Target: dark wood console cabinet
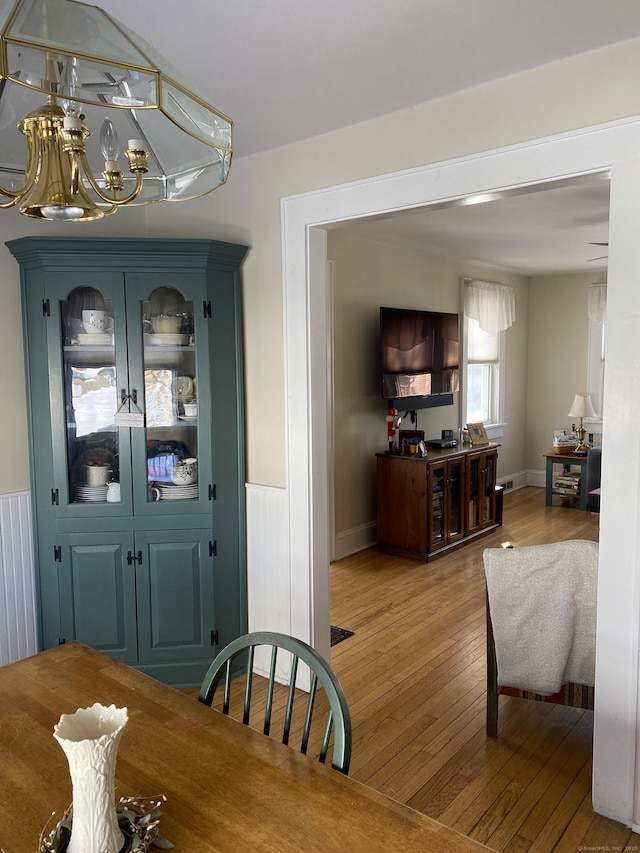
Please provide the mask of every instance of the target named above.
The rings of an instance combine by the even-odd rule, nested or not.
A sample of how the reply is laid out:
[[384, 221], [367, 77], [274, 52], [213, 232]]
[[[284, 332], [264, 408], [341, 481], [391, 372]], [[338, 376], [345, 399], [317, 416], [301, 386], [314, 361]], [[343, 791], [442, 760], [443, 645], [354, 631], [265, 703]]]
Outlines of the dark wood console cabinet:
[[377, 541], [379, 545], [400, 553], [430, 561], [497, 527], [495, 490], [497, 470], [498, 445], [491, 444], [480, 449], [465, 445], [449, 450], [429, 450], [427, 457], [385, 454], [377, 454]]

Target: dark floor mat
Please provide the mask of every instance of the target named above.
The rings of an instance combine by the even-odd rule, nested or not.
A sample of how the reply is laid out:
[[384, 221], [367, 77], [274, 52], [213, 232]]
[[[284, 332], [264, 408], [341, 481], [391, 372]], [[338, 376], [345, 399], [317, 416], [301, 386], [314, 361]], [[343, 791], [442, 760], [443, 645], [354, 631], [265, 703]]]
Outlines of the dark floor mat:
[[335, 626], [331, 626], [331, 639], [330, 643], [332, 647], [344, 640], [354, 635], [354, 632]]

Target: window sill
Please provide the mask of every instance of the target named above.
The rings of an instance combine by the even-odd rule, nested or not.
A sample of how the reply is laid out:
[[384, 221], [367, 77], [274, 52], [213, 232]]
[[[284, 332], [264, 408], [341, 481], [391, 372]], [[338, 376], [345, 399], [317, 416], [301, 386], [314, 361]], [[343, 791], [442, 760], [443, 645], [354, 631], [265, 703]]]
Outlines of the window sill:
[[587, 433], [597, 434], [601, 435], [603, 431], [603, 424], [602, 419], [589, 419], [585, 418], [583, 421], [583, 425]]
[[504, 434], [504, 429], [507, 424], [492, 424], [490, 425], [485, 425], [485, 428], [488, 438], [492, 440], [502, 438]]

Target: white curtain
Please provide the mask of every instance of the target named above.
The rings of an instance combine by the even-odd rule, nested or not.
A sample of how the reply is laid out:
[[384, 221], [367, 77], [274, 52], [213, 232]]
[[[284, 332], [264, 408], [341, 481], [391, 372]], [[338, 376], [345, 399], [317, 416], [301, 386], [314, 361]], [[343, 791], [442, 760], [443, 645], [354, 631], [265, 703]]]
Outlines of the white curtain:
[[515, 321], [515, 295], [512, 287], [496, 283], [474, 280], [470, 280], [466, 282], [464, 311], [465, 315], [478, 321], [481, 329], [494, 335], [509, 328]]
[[604, 323], [605, 319], [606, 311], [607, 284], [601, 284], [599, 285], [591, 285], [589, 290], [588, 303], [588, 315], [590, 320], [597, 323]]

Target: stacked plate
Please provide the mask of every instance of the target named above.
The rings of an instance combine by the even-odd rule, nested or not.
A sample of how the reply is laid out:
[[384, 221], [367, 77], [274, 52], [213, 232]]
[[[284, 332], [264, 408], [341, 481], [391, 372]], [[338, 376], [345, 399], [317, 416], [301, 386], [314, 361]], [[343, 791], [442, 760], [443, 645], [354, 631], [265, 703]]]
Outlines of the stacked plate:
[[190, 485], [183, 485], [163, 484], [159, 487], [161, 492], [161, 500], [174, 500], [197, 499], [199, 494], [198, 489], [198, 483]]
[[80, 502], [102, 502], [106, 501], [107, 493], [107, 485], [100, 486], [78, 485], [75, 488], [75, 499]]
[[189, 334], [175, 333], [171, 334], [167, 333], [165, 334], [144, 334], [144, 340], [145, 344], [154, 345], [183, 345], [187, 344], [189, 340]]
[[96, 346], [101, 345], [112, 345], [112, 335], [109, 333], [79, 333], [77, 336], [78, 343], [83, 346], [88, 345]]

